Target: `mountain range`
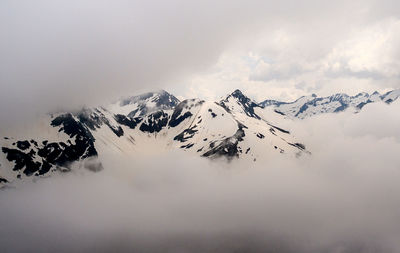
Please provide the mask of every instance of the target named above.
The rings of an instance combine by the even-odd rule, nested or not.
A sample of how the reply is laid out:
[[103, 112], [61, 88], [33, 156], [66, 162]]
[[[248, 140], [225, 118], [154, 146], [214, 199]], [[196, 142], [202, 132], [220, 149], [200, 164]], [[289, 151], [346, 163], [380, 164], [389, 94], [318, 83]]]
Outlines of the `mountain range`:
[[258, 158], [275, 154], [299, 157], [312, 154], [304, 144], [293, 136], [291, 132], [271, 122], [262, 112], [268, 108], [273, 108], [276, 116], [302, 119], [317, 114], [342, 111], [352, 107], [356, 112], [369, 103], [380, 101], [390, 104], [400, 96], [399, 89], [382, 95], [376, 92], [370, 95], [363, 93], [353, 96], [342, 94], [319, 98], [315, 95], [300, 98], [293, 102], [282, 102], [268, 99], [259, 104], [237, 90], [218, 101], [206, 101], [199, 99], [188, 99], [181, 101], [170, 93], [163, 90], [121, 99], [113, 103], [93, 108], [84, 108], [78, 111], [47, 114], [26, 126], [2, 132], [0, 143], [0, 185], [28, 178], [46, 177], [54, 173], [71, 171], [73, 162], [77, 162], [89, 170], [98, 171], [103, 169], [101, 161], [103, 155], [107, 153], [131, 154], [137, 152], [178, 149], [210, 159], [224, 157], [229, 160], [238, 158], [256, 162]]
[[268, 107], [273, 108], [275, 112], [293, 119], [294, 118], [302, 119], [325, 113], [334, 113], [341, 112], [347, 109], [357, 112], [361, 110], [365, 105], [376, 102], [384, 102], [389, 104], [396, 100], [400, 95], [400, 90], [392, 90], [382, 95], [376, 91], [371, 94], [365, 93], [360, 93], [354, 96], [350, 96], [346, 94], [340, 93], [325, 97], [318, 97], [317, 95], [313, 94], [309, 96], [304, 96], [292, 102], [285, 102], [274, 100], [265, 100], [259, 104], [263, 109]]

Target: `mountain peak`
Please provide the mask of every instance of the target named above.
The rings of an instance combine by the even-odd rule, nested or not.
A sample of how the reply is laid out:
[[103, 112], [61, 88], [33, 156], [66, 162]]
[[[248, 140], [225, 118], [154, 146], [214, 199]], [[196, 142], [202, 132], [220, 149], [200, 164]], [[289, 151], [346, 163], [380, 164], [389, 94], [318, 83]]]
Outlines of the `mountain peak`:
[[354, 97], [363, 97], [361, 96], [365, 97], [369, 97], [369, 94], [365, 92], [361, 92], [359, 93]]
[[246, 96], [238, 89], [235, 90], [235, 91], [231, 93], [232, 96], [237, 97]]
[[234, 111], [239, 110], [240, 112], [244, 112], [247, 116], [252, 117], [259, 119], [259, 117], [254, 111], [254, 107], [258, 107], [258, 105], [245, 95], [238, 89], [236, 89], [236, 90], [226, 97], [224, 100], [220, 101], [220, 105], [224, 107], [227, 111]]
[[145, 93], [135, 96], [130, 97], [121, 101], [121, 106], [127, 105], [128, 104], [139, 103], [147, 101], [159, 102], [161, 101], [168, 100], [168, 102], [174, 103], [178, 103], [179, 101], [176, 97], [164, 90], [156, 90], [158, 91], [154, 91]]
[[293, 118], [299, 118], [301, 119], [315, 115], [325, 113], [340, 112], [345, 110], [348, 108], [352, 108], [357, 112], [367, 104], [380, 101], [383, 101], [389, 104], [400, 97], [400, 90], [393, 90], [381, 95], [376, 91], [370, 95], [365, 92], [361, 92], [354, 96], [350, 96], [344, 93], [338, 93], [325, 97], [319, 97], [314, 94], [310, 96], [303, 96], [293, 102], [284, 102], [273, 100], [266, 100], [258, 104], [263, 108], [271, 106], [276, 108], [274, 110], [283, 115]]
[[229, 100], [230, 97], [236, 98], [237, 102], [241, 104], [248, 103], [255, 103], [249, 97], [244, 94], [243, 93], [241, 90], [237, 89], [227, 96], [225, 100]]
[[164, 90], [159, 90], [145, 93], [135, 96], [133, 96], [123, 99], [116, 103], [111, 105], [109, 109], [113, 112], [117, 112], [122, 113], [127, 116], [132, 118], [142, 116], [160, 110], [170, 110], [174, 108], [180, 101], [173, 95]]

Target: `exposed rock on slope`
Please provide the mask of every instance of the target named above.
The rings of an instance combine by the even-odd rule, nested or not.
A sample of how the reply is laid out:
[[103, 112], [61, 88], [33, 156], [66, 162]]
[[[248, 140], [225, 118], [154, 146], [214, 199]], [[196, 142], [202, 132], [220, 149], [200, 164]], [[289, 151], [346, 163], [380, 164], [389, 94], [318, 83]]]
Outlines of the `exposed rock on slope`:
[[316, 115], [326, 113], [334, 113], [341, 112], [347, 109], [357, 112], [363, 108], [366, 104], [377, 102], [384, 102], [389, 104], [395, 100], [400, 96], [400, 90], [393, 90], [382, 95], [377, 92], [372, 93], [371, 95], [367, 93], [360, 93], [355, 96], [351, 96], [341, 93], [326, 97], [318, 97], [314, 94], [310, 96], [302, 97], [292, 102], [283, 102], [275, 100], [265, 100], [258, 105], [263, 108], [273, 108], [276, 113], [292, 118], [297, 118], [302, 119]]
[[308, 152], [303, 144], [299, 144], [288, 131], [272, 124], [256, 113], [256, 109], [261, 109], [259, 105], [247, 97], [241, 91], [237, 90], [218, 102], [189, 99], [180, 102], [172, 95], [164, 91], [148, 93], [122, 100], [110, 105], [96, 108], [86, 108], [76, 112], [47, 115], [39, 123], [28, 126], [30, 134], [25, 134], [22, 130], [13, 135], [3, 136], [0, 144], [2, 148], [0, 174], [2, 183], [11, 182], [17, 178], [24, 178], [45, 176], [57, 171], [68, 171], [72, 162], [81, 161], [84, 166], [93, 171], [97, 171], [102, 168], [101, 163], [89, 162], [98, 157], [101, 161], [103, 152], [116, 152], [121, 153], [142, 152], [147, 149], [152, 153], [155, 148], [174, 149], [180, 149], [201, 156], [210, 158], [225, 157], [229, 159], [239, 158], [256, 161], [258, 157], [276, 154], [281, 154], [297, 156]]

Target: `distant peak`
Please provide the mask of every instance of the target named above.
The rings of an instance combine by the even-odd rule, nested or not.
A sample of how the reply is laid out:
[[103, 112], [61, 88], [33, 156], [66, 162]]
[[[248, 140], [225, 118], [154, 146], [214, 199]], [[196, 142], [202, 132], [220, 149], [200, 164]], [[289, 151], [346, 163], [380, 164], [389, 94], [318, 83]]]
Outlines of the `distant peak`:
[[249, 97], [242, 93], [242, 91], [238, 89], [236, 89], [236, 90], [227, 96], [226, 99], [228, 99], [230, 97], [236, 98], [240, 103], [244, 103], [253, 102]]
[[328, 97], [336, 99], [339, 98], [348, 97], [348, 95], [344, 93], [337, 93]]
[[314, 93], [310, 96], [316, 98], [318, 96]]
[[361, 92], [357, 94], [356, 97], [365, 96], [365, 97], [369, 96], [369, 94], [365, 92]]
[[244, 94], [238, 89], [235, 90], [235, 91], [230, 94], [235, 97], [244, 96]]
[[158, 107], [163, 104], [168, 104], [171, 106], [175, 106], [179, 101], [176, 97], [166, 91], [162, 89], [159, 90], [150, 92], [149, 92], [134, 96], [121, 100], [120, 105], [120, 106], [124, 106], [130, 104], [138, 103], [141, 104], [146, 103], [150, 101], [155, 102], [156, 102]]

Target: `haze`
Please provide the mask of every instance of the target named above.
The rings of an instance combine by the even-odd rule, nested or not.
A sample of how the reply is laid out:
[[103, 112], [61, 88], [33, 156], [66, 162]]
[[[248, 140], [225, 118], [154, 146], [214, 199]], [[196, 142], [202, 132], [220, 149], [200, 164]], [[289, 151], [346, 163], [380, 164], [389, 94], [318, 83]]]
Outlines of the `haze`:
[[[340, 115], [330, 114], [300, 122], [292, 129], [308, 140], [312, 156], [301, 159], [290, 159], [286, 156], [267, 156], [261, 161], [249, 164], [236, 160], [229, 163], [198, 158], [179, 152], [171, 152], [143, 155], [117, 156], [113, 154], [102, 158], [105, 170], [96, 174], [79, 168], [72, 173], [20, 185], [16, 189], [10, 188], [0, 192], [2, 211], [0, 218], [0, 243], [2, 247], [19, 253], [35, 249], [42, 252], [58, 251], [67, 252], [117, 251], [122, 252], [143, 251], [154, 252], [396, 252], [400, 250], [398, 239], [400, 235], [399, 224], [400, 204], [398, 196], [400, 189], [398, 184], [400, 159], [397, 154], [400, 149], [398, 127], [400, 102], [392, 105], [378, 104], [371, 105], [358, 115], [347, 113]], [[359, 132], [353, 131], [364, 125], [366, 120], [379, 117], [387, 124], [383, 132], [380, 124], [373, 124]]]
[[[389, 105], [382, 103], [369, 104], [358, 113], [325, 114], [303, 120], [278, 122], [306, 144], [312, 155], [297, 159], [282, 155], [267, 155], [250, 164], [239, 160], [210, 160], [189, 155], [182, 151], [173, 151], [123, 155], [107, 154], [100, 158], [105, 170], [94, 174], [74, 164], [73, 172], [13, 185], [0, 190], [0, 248], [14, 252], [291, 252], [329, 252], [333, 253], [374, 252], [389, 253], [400, 252], [400, 166], [400, 99]], [[73, 110], [86, 106], [100, 106], [119, 98], [159, 89], [165, 89], [180, 98], [216, 99], [239, 88], [257, 102], [267, 98], [287, 101], [313, 93], [324, 96], [338, 92], [354, 95], [360, 92], [386, 91], [400, 88], [400, 1], [390, 0], [327, 1], [323, 0], [239, 1], [233, 0], [205, 1], [49, 0], [1, 0], [0, 8], [0, 132], [25, 124], [48, 112]]]
[[11, 127], [16, 120], [49, 111], [68, 110], [86, 105], [100, 105], [123, 96], [134, 95], [144, 91], [163, 88], [180, 97], [216, 98], [238, 88], [255, 99], [278, 98], [286, 100], [295, 99], [301, 95], [315, 93], [326, 95], [336, 92], [347, 92], [352, 95], [362, 91], [384, 91], [399, 87], [399, 49], [400, 9], [399, 2], [394, 0], [318, 1], [311, 0], [299, 1], [200, 1], [94, 1], [90, 0], [76, 1], [22, 1], [5, 0], [0, 2], [0, 51], [2, 56], [0, 60], [0, 113], [3, 127]]

